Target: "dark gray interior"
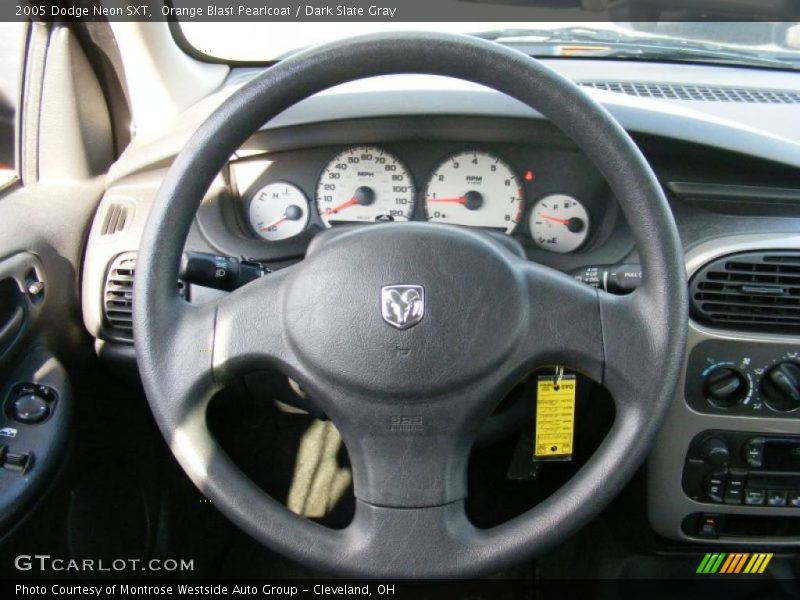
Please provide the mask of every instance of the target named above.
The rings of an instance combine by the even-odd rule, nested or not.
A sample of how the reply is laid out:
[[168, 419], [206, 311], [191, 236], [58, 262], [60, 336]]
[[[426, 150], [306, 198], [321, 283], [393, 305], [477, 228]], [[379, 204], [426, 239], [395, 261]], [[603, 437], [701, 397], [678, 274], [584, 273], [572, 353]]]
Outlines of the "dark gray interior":
[[[495, 44], [433, 35], [380, 36], [303, 53], [267, 69], [233, 67], [163, 127], [139, 134], [124, 125], [135, 107], [120, 52], [108, 23], [83, 26], [35, 24], [28, 32], [22, 107], [16, 116], [18, 177], [0, 196], [0, 370], [0, 428], [14, 428], [14, 437], [0, 438], [0, 573], [14, 577], [13, 556], [45, 550], [55, 555], [192, 556], [202, 576], [497, 576], [526, 579], [688, 577], [706, 551], [775, 552], [761, 592], [793, 597], [800, 520], [799, 399], [793, 395], [800, 348], [800, 122], [797, 102], [773, 100], [800, 94], [798, 73], [765, 69], [609, 60], [532, 60]], [[408, 222], [326, 226], [317, 199], [320, 178], [334, 156], [360, 145], [385, 151], [406, 169], [414, 188]], [[510, 230], [429, 223], [428, 182], [449, 156], [481, 152], [502, 160], [516, 177], [520, 209]], [[551, 375], [558, 364], [577, 377], [575, 447], [570, 461], [520, 463], [532, 441], [537, 377]], [[260, 189], [273, 182], [293, 183], [307, 201], [308, 223], [299, 234], [277, 242], [262, 238], [249, 216]], [[536, 203], [556, 193], [576, 198], [586, 211], [584, 240], [567, 253], [550, 251], [533, 230]], [[415, 326], [397, 330], [381, 318], [381, 286], [421, 285], [426, 312]], [[183, 251], [210, 253], [249, 283], [228, 285], [178, 276]], [[642, 96], [637, 85], [725, 89], [732, 100]], [[761, 101], [743, 100], [742, 90], [762, 92]]]

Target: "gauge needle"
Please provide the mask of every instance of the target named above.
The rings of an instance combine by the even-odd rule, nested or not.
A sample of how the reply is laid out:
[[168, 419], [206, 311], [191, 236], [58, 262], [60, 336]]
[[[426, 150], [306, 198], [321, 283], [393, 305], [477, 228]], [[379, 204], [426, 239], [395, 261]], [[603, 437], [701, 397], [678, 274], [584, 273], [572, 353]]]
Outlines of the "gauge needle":
[[354, 205], [359, 203], [359, 200], [357, 196], [354, 196], [348, 200], [341, 203], [333, 208], [327, 210], [326, 213], [329, 214], [335, 214], [341, 211]]
[[561, 224], [566, 226], [570, 223], [568, 219], [562, 219], [554, 217], [539, 214], [541, 215], [539, 216], [543, 219]]
[[289, 219], [289, 217], [285, 215], [267, 224], [260, 227], [260, 231], [266, 231], [273, 227], [278, 225]]
[[454, 198], [432, 198], [427, 200], [427, 202], [432, 203], [447, 203], [466, 204], [466, 196]]

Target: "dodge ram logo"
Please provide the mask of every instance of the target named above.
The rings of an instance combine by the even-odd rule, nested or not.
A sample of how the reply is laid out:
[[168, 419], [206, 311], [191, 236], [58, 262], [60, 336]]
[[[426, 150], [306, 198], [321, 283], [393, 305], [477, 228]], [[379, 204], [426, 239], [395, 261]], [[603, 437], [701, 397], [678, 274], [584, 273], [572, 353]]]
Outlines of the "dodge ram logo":
[[421, 321], [424, 315], [424, 288], [419, 285], [390, 285], [381, 288], [381, 308], [383, 319], [390, 325], [401, 330], [408, 329]]

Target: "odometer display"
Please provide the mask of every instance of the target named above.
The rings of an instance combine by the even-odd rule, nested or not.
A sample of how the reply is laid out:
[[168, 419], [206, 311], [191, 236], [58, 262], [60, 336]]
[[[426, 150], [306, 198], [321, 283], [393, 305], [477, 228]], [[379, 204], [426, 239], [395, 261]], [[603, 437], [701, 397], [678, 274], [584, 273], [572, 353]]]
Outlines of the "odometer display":
[[479, 151], [466, 151], [449, 157], [434, 171], [429, 180], [425, 192], [425, 203], [428, 221], [498, 229], [511, 234], [521, 218], [523, 207], [523, 191], [519, 180], [509, 165], [499, 158], [488, 153]]
[[402, 163], [390, 153], [378, 147], [360, 146], [346, 149], [333, 158], [324, 169], [317, 186], [316, 199], [319, 215], [327, 227], [341, 223], [395, 221], [408, 221], [414, 211], [415, 189], [411, 175]]

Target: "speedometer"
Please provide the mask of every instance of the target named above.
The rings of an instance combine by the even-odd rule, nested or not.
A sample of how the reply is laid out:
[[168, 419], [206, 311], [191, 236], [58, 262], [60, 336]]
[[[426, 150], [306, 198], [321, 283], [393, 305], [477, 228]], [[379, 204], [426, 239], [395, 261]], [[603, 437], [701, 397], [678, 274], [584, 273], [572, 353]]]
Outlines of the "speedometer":
[[402, 163], [390, 153], [378, 147], [359, 146], [347, 149], [335, 156], [325, 168], [318, 182], [316, 197], [318, 211], [326, 227], [341, 223], [388, 221], [408, 221], [412, 215], [415, 201], [415, 188], [411, 175]]
[[509, 165], [499, 158], [488, 153], [479, 151], [468, 151], [450, 156], [431, 175], [424, 193], [428, 221], [498, 229], [511, 233], [521, 218], [523, 207], [523, 191], [519, 180]]

